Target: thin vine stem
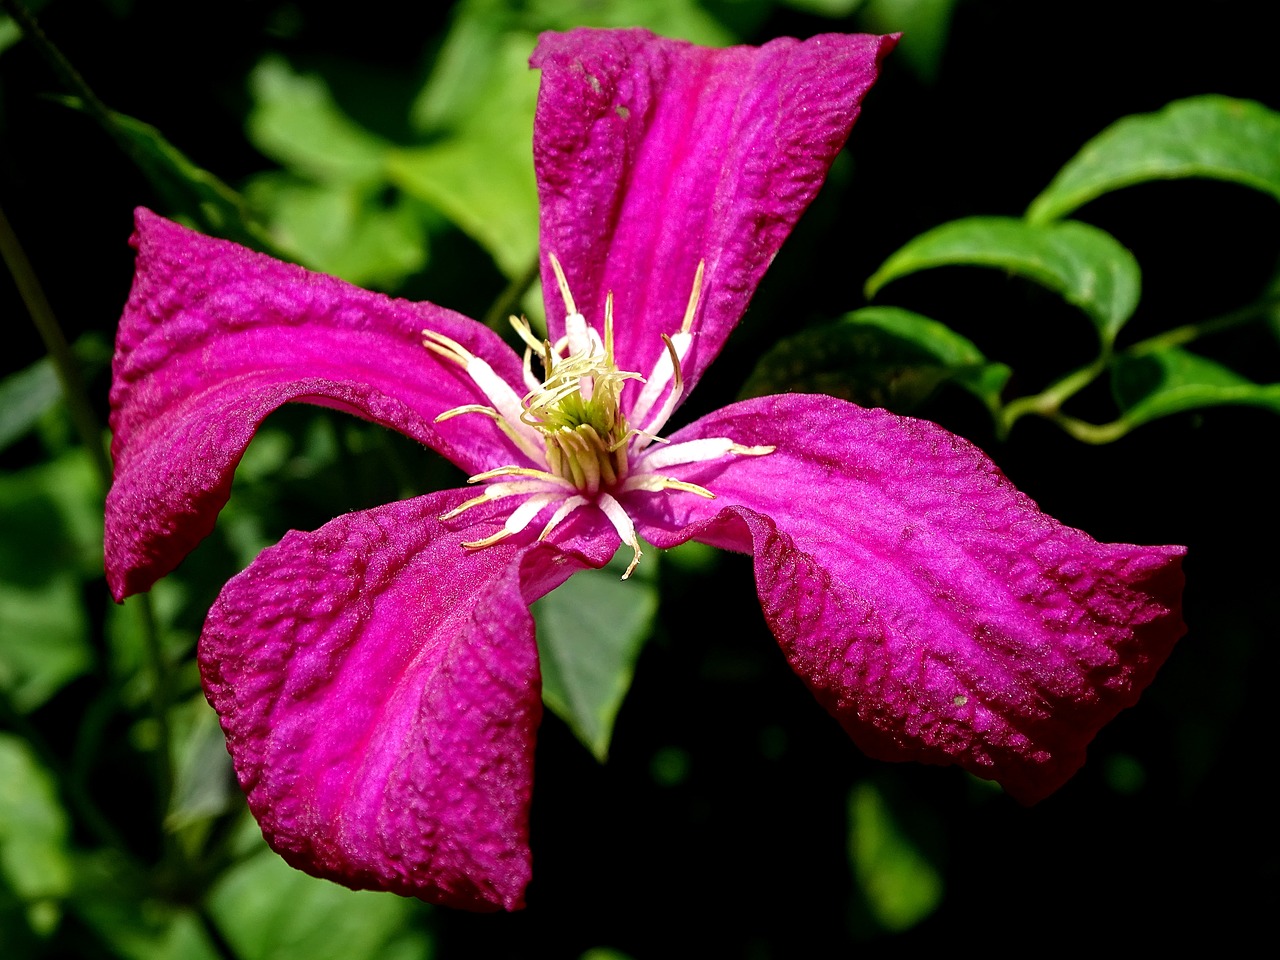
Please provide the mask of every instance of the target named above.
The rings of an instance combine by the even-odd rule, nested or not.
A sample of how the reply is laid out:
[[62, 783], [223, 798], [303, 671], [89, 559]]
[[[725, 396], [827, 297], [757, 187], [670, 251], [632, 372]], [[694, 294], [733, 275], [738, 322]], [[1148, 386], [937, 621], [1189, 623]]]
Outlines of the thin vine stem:
[[[1061, 408], [1069, 399], [1094, 382], [1109, 369], [1116, 355], [1107, 348], [1094, 361], [1065, 375], [1040, 393], [1016, 398], [1003, 406], [997, 417], [997, 430], [1002, 438], [1007, 437], [1014, 423], [1024, 415], [1036, 415], [1053, 421], [1077, 440], [1094, 444], [1112, 442], [1125, 434], [1132, 427], [1123, 418], [1104, 424], [1095, 424], [1060, 413]], [[1243, 307], [1205, 320], [1179, 326], [1137, 342], [1122, 350], [1117, 356], [1137, 357], [1184, 345], [1205, 337], [1227, 331], [1264, 318], [1269, 310], [1280, 307], [1280, 292], [1276, 292]]]
[[[0, 251], [54, 366], [75, 429], [92, 460], [104, 494], [111, 484], [112, 468], [103, 443], [103, 431], [94, 411], [85, 383], [60, 325], [26, 254], [5, 215], [0, 208]], [[172, 787], [171, 732], [169, 713], [173, 700], [170, 673], [159, 636], [150, 596], [142, 593], [129, 603], [137, 611], [153, 676], [151, 709], [157, 732], [157, 743], [154, 754], [160, 818], [167, 810]]]

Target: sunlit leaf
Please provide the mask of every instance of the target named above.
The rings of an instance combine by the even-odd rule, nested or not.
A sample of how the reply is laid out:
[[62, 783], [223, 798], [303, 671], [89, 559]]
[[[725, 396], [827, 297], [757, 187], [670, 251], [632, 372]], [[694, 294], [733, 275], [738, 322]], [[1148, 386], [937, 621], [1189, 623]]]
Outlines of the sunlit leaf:
[[1092, 139], [1060, 171], [1047, 188], [1032, 202], [1026, 214], [1030, 221], [1042, 223], [1061, 217], [1105, 193], [1149, 180], [1195, 177], [1223, 180], [1249, 186], [1280, 200], [1280, 114], [1254, 101], [1209, 95], [1174, 101], [1158, 112], [1122, 118]]
[[0, 450], [4, 449], [31, 430], [42, 416], [55, 405], [61, 394], [59, 382], [51, 361], [46, 357], [27, 367], [4, 378], [0, 383]]
[[354, 183], [311, 183], [286, 173], [275, 172], [255, 176], [246, 187], [246, 197], [268, 225], [274, 242], [283, 251], [310, 268], [368, 288], [392, 290], [406, 278], [423, 269], [427, 258], [427, 236], [424, 222], [413, 201], [400, 196], [385, 201], [380, 189]]
[[1093, 321], [1102, 343], [1108, 346], [1132, 314], [1140, 297], [1141, 273], [1133, 255], [1105, 231], [1074, 221], [1037, 225], [1013, 218], [975, 217], [949, 222], [913, 239], [888, 258], [865, 285], [869, 297], [889, 282], [917, 271], [944, 266], [967, 265], [998, 268], [1023, 276], [1057, 292], [1068, 302], [1081, 309]]
[[931, 914], [941, 902], [944, 886], [942, 876], [904, 829], [893, 808], [878, 788], [870, 783], [861, 783], [852, 790], [849, 800], [849, 854], [856, 883], [874, 920], [882, 928], [891, 931], [906, 931]]
[[543, 699], [547, 706], [568, 724], [580, 741], [602, 762], [607, 758], [615, 718], [632, 680], [636, 659], [651, 631], [658, 604], [658, 592], [652, 580], [658, 562], [653, 550], [648, 552], [631, 579], [621, 582], [617, 565], [598, 571], [583, 571], [534, 605], [543, 682]]
[[246, 122], [247, 134], [259, 150], [292, 171], [319, 182], [364, 183], [381, 181], [389, 143], [361, 127], [339, 108], [323, 78], [317, 75], [297, 73], [283, 58], [274, 55], [263, 58], [250, 74], [249, 85], [254, 104]]
[[866, 406], [878, 406], [904, 413], [914, 410], [944, 382], [953, 382], [977, 396], [990, 409], [995, 410], [1010, 371], [1003, 365], [988, 362], [973, 343], [941, 324], [916, 313], [892, 307], [873, 307], [855, 311], [835, 322], [816, 327], [780, 341], [758, 363], [742, 392], [747, 397], [787, 392], [823, 392]]
[[288, 866], [281, 858], [264, 847], [223, 875], [208, 897], [209, 911], [239, 960], [384, 960], [422, 960], [430, 954], [430, 938], [413, 920], [421, 915], [421, 906], [414, 901], [375, 892], [358, 892], [312, 877]]
[[538, 249], [538, 201], [532, 161], [532, 126], [539, 76], [528, 68], [528, 56], [537, 39], [531, 34], [513, 33], [500, 37], [500, 46], [490, 50], [491, 67], [480, 80], [486, 86], [473, 111], [433, 145], [397, 149], [389, 155], [387, 173], [396, 187], [436, 208], [485, 249], [509, 279], [523, 275], [536, 258]]
[[1251, 405], [1280, 413], [1280, 383], [1260, 385], [1211, 360], [1178, 348], [1169, 348], [1136, 356], [1119, 356], [1113, 368], [1112, 379], [1113, 394], [1123, 413], [1123, 422], [1131, 427], [1171, 414], [1204, 407], [1222, 405]]
[[40, 933], [47, 933], [57, 921], [60, 910], [56, 903], [69, 893], [73, 878], [67, 850], [70, 823], [59, 802], [53, 777], [40, 763], [25, 741], [15, 736], [0, 732], [0, 870], [8, 886], [25, 904], [29, 921]]

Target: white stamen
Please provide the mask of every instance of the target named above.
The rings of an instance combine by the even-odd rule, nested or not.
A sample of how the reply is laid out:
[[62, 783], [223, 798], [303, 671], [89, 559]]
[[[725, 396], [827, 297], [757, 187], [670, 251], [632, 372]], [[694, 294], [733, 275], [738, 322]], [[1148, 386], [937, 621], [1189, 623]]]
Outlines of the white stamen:
[[615, 529], [621, 541], [633, 549], [633, 559], [620, 579], [625, 580], [629, 578], [641, 558], [642, 554], [632, 521], [621, 504], [609, 494], [603, 493], [598, 496], [597, 505], [611, 522]]
[[646, 472], [665, 468], [674, 465], [711, 461], [728, 455], [741, 456], [762, 456], [773, 452], [776, 448], [772, 446], [745, 447], [725, 437], [713, 437], [673, 444], [646, 451], [638, 460], [636, 466]]

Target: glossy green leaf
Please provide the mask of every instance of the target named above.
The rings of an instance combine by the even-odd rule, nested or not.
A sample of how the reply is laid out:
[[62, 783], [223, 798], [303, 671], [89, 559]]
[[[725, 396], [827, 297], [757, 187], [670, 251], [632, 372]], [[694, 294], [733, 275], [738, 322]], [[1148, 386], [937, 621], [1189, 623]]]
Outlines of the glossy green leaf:
[[1068, 302], [1082, 310], [1092, 320], [1103, 344], [1109, 346], [1136, 306], [1140, 296], [1141, 272], [1133, 255], [1107, 232], [1076, 221], [1038, 225], [1012, 218], [976, 217], [949, 222], [913, 239], [888, 258], [865, 285], [869, 297], [891, 281], [922, 270], [944, 266], [967, 265], [998, 268], [1023, 276], [1061, 295]]
[[0, 872], [8, 886], [26, 906], [28, 919], [39, 932], [47, 932], [58, 919], [59, 908], [56, 903], [70, 893], [72, 872], [67, 849], [69, 821], [59, 802], [55, 782], [23, 739], [0, 732]]
[[258, 149], [288, 169], [318, 182], [349, 183], [367, 183], [381, 181], [390, 143], [363, 128], [344, 113], [333, 98], [326, 81], [318, 75], [297, 73], [284, 58], [272, 55], [261, 60], [249, 76], [250, 92], [254, 102], [246, 122], [247, 134]]
[[868, 781], [854, 787], [849, 799], [849, 854], [856, 883], [874, 920], [883, 929], [896, 932], [909, 929], [931, 914], [941, 902], [944, 886], [943, 877], [908, 834], [893, 808], [879, 789]]
[[977, 396], [990, 409], [995, 410], [1010, 371], [1005, 366], [988, 362], [973, 343], [938, 322], [912, 312], [892, 307], [869, 307], [780, 341], [761, 359], [742, 390], [744, 398], [789, 392], [825, 393], [866, 406], [882, 407], [899, 412], [912, 412], [945, 382], [953, 382]]
[[380, 189], [361, 184], [339, 182], [315, 184], [286, 173], [272, 172], [254, 177], [246, 187], [246, 198], [268, 225], [274, 243], [294, 259], [312, 269], [330, 274], [367, 288], [393, 290], [408, 277], [422, 270], [427, 260], [427, 233], [421, 214], [412, 200], [400, 196], [384, 203]]
[[1280, 200], [1280, 114], [1256, 102], [1210, 94], [1173, 102], [1158, 112], [1122, 118], [1092, 139], [1072, 158], [1028, 208], [1027, 218], [1042, 224], [1068, 214], [1102, 194], [1144, 181], [1193, 177], [1223, 180], [1249, 186]]
[[371, 891], [353, 891], [295, 870], [263, 845], [260, 851], [237, 864], [221, 878], [206, 900], [212, 917], [240, 960], [386, 960], [422, 960], [431, 954], [428, 934], [411, 923], [422, 907], [414, 901]]
[[532, 124], [538, 85], [538, 73], [528, 70], [528, 57], [537, 39], [532, 34], [514, 33], [500, 37], [500, 46], [489, 51], [491, 64], [485, 75], [474, 79], [485, 84], [474, 111], [459, 121], [458, 126], [431, 145], [393, 150], [389, 155], [387, 169], [391, 182], [408, 194], [432, 205], [486, 250], [509, 279], [523, 275], [535, 261], [538, 249], [538, 201], [532, 161]]
[[1280, 413], [1280, 383], [1261, 385], [1248, 380], [1218, 363], [1179, 348], [1171, 348], [1135, 356], [1123, 355], [1117, 357], [1112, 374], [1113, 393], [1123, 413], [1122, 422], [1130, 428], [1157, 418], [1188, 410], [1217, 405], [1251, 405]]
[[607, 758], [614, 722], [630, 684], [639, 652], [651, 633], [659, 598], [653, 579], [657, 565], [656, 551], [649, 549], [631, 579], [619, 581], [622, 568], [615, 562], [603, 570], [582, 571], [534, 605], [543, 682], [543, 698], [548, 708], [567, 723], [581, 742], [602, 762]]

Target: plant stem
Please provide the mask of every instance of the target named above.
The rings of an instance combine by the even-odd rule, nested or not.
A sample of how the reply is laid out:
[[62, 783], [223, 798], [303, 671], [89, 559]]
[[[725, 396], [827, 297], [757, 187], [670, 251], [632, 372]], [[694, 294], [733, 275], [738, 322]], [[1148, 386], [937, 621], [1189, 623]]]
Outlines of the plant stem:
[[[78, 366], [27, 256], [4, 214], [0, 208], [0, 252], [14, 278], [24, 302], [54, 365], [75, 429], [91, 457], [105, 492], [112, 482], [112, 468], [103, 443], [103, 435]], [[150, 596], [143, 594], [133, 599], [131, 606], [137, 609], [153, 674], [152, 712], [157, 728], [155, 763], [160, 819], [167, 810], [172, 782], [169, 712], [172, 701], [170, 675], [158, 634]]]
[[47, 298], [17, 237], [4, 214], [0, 208], [0, 251], [48, 353], [52, 359], [75, 429], [88, 452], [105, 489], [111, 482], [112, 470], [103, 442], [101, 429], [92, 408], [78, 364], [57, 322]]

